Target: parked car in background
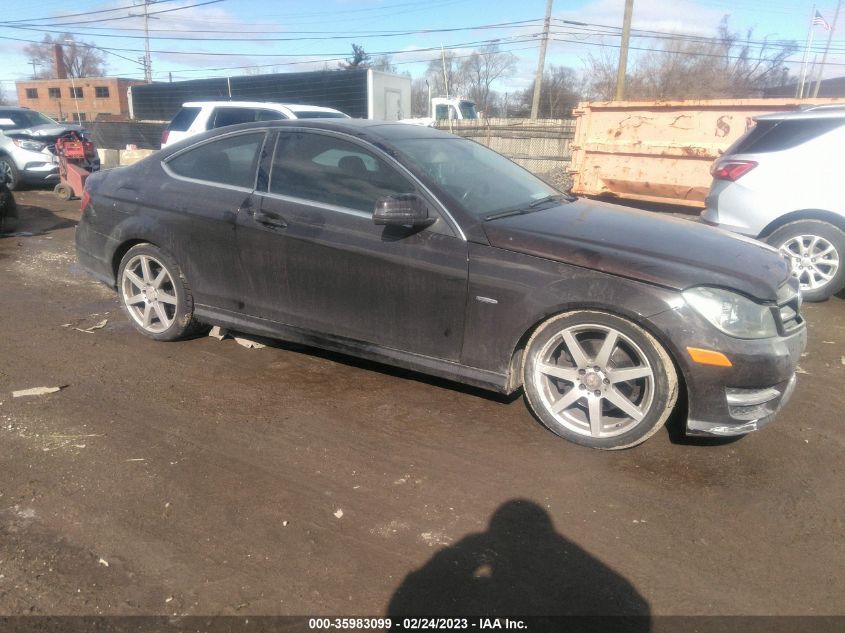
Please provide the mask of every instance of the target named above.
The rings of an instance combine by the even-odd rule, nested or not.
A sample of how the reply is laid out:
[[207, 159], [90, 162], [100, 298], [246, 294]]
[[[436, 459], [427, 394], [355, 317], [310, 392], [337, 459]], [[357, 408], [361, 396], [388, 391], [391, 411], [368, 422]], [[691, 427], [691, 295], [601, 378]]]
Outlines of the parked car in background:
[[714, 178], [701, 218], [704, 222], [763, 240], [780, 250], [790, 261], [792, 272], [799, 280], [804, 298], [809, 301], [824, 300], [845, 288], [845, 155], [845, 106], [822, 106], [794, 112], [772, 114], [756, 117], [757, 124], [727, 150], [714, 164], [711, 171]]
[[664, 425], [684, 390], [687, 433], [699, 435], [736, 435], [756, 430], [771, 420], [794, 390], [796, 365], [807, 340], [797, 283], [777, 250], [758, 242], [683, 220], [563, 195], [511, 161], [478, 143], [427, 127], [359, 120], [327, 119], [244, 124], [204, 133], [131, 166], [91, 175], [83, 200], [83, 215], [76, 233], [78, 262], [116, 290], [134, 328], [154, 340], [175, 340], [208, 323], [317, 346], [509, 394], [522, 387], [533, 412], [552, 432], [579, 444], [602, 449], [626, 448], [644, 441]]
[[[22, 184], [44, 184], [58, 182], [59, 178], [57, 160], [55, 154], [55, 141], [70, 132], [77, 132], [82, 138], [86, 138], [84, 128], [75, 124], [60, 123], [36, 111], [21, 107], [0, 106], [0, 171], [5, 175], [7, 187], [11, 190], [19, 189]], [[97, 171], [100, 166], [100, 160], [95, 153], [86, 159], [85, 167], [90, 171]]]
[[243, 123], [295, 119], [332, 118], [351, 118], [336, 109], [308, 105], [242, 101], [207, 101], [185, 103], [169, 124], [162, 136], [162, 148], [184, 139], [209, 130]]

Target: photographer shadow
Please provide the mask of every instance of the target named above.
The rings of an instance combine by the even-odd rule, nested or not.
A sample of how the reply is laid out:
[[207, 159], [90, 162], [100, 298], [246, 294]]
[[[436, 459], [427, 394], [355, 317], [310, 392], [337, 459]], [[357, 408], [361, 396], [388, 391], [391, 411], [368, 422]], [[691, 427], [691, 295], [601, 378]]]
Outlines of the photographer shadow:
[[467, 536], [457, 543], [436, 553], [423, 567], [409, 574], [395, 592], [387, 609], [388, 616], [396, 619], [410, 616], [485, 617], [542, 616], [623, 616], [625, 631], [649, 631], [649, 604], [627, 580], [555, 531], [550, 517], [542, 507], [528, 500], [517, 499], [506, 502], [491, 517], [487, 531]]

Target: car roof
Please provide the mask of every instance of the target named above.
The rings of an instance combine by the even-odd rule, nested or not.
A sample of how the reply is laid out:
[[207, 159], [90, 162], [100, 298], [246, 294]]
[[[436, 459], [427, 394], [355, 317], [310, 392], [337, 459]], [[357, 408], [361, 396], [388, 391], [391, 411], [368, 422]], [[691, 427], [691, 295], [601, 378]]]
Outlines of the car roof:
[[303, 119], [251, 122], [213, 129], [171, 144], [161, 150], [162, 159], [181, 151], [194, 144], [206, 142], [219, 136], [252, 130], [281, 129], [285, 128], [322, 130], [342, 133], [357, 137], [369, 142], [389, 146], [393, 145], [398, 141], [414, 139], [440, 139], [465, 141], [460, 137], [434, 128], [406, 123], [379, 121], [363, 119], [319, 118], [317, 119]]
[[797, 120], [828, 119], [833, 118], [845, 118], [845, 103], [841, 104], [832, 104], [812, 106], [795, 111], [783, 112], [779, 112], [756, 116], [753, 120], [760, 121]]
[[[363, 119], [301, 119], [290, 121], [271, 121], [272, 127], [302, 127], [335, 131], [366, 137], [371, 137], [389, 142], [408, 139], [421, 139], [432, 138], [455, 139], [455, 135], [430, 127], [405, 123]], [[246, 124], [245, 127], [252, 126], [260, 126], [260, 124]]]
[[302, 104], [256, 101], [227, 101], [218, 100], [216, 101], [195, 101], [183, 103], [183, 107], [221, 106], [242, 107], [252, 107], [273, 108], [277, 109], [284, 108], [293, 112], [309, 111], [330, 112], [340, 112], [332, 108]]

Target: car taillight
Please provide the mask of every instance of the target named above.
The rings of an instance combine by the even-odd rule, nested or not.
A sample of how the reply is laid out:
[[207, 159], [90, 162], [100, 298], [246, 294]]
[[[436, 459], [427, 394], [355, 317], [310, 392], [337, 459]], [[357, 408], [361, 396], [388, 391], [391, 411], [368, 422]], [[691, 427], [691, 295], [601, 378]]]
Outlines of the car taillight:
[[83, 212], [90, 202], [91, 198], [89, 191], [86, 188], [83, 192], [81, 199], [81, 208]]
[[718, 180], [736, 181], [744, 175], [756, 167], [758, 163], [754, 161], [742, 160], [730, 160], [714, 164], [711, 173], [713, 177]]
[[167, 142], [167, 141], [169, 134], [169, 129], [165, 128], [166, 129], [162, 132], [161, 139], [161, 145], [164, 146]]

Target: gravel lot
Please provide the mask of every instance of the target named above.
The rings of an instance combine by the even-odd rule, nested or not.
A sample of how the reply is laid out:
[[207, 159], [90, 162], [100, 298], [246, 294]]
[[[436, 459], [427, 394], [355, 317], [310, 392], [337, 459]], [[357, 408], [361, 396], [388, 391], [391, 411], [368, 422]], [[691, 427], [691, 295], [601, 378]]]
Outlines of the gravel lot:
[[[61, 203], [45, 190], [19, 193], [21, 236], [0, 238], [0, 464], [0, 614], [378, 614], [419, 611], [457, 615], [463, 613], [786, 614], [842, 614], [845, 609], [845, 532], [844, 525], [845, 299], [805, 306], [811, 337], [794, 398], [778, 420], [765, 431], [731, 442], [685, 440], [676, 421], [639, 448], [610, 454], [573, 446], [545, 431], [527, 411], [521, 397], [511, 400], [426, 377], [315, 350], [282, 344], [253, 350], [207, 337], [178, 343], [152, 343], [132, 331], [112, 291], [84, 275], [74, 262], [73, 237], [79, 202]], [[61, 385], [58, 393], [12, 399], [12, 390]], [[82, 332], [106, 319], [105, 327]]]

